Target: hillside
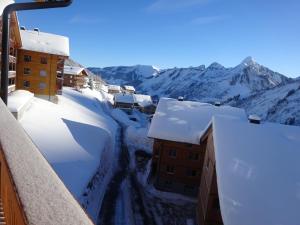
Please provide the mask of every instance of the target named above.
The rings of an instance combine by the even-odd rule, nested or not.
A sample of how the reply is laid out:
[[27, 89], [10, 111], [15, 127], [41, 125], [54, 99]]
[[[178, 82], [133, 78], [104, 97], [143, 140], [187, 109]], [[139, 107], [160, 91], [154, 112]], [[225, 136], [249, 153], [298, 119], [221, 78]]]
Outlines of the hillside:
[[173, 97], [184, 96], [186, 99], [213, 102], [218, 101], [235, 106], [245, 108], [248, 114], [258, 114], [264, 120], [286, 124], [300, 125], [300, 109], [299, 105], [300, 101], [300, 80], [289, 78], [266, 67], [254, 61], [251, 57], [248, 57], [237, 66], [230, 68], [226, 68], [218, 63], [214, 63], [207, 67], [203, 65], [198, 67], [178, 68], [160, 70], [150, 66], [115, 67], [99, 68], [90, 68], [94, 73], [99, 74], [109, 83], [120, 84], [131, 84], [136, 86], [137, 91], [159, 97], [164, 96]]

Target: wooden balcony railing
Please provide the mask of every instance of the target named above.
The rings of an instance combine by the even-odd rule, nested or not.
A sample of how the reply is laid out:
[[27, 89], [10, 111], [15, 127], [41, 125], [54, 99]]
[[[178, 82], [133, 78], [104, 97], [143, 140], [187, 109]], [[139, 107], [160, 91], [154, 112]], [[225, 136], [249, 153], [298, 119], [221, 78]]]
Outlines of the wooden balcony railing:
[[74, 198], [30, 139], [19, 124], [8, 110], [0, 99], [0, 224], [13, 225], [84, 225], [91, 225], [93, 224], [87, 215]]

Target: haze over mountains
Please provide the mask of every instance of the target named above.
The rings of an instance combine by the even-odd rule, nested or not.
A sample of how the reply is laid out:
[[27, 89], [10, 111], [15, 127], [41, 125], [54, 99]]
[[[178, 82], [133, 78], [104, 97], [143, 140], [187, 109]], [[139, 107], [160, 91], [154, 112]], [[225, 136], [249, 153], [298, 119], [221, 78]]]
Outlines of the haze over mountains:
[[220, 101], [227, 104], [245, 108], [249, 114], [257, 114], [265, 120], [287, 124], [300, 125], [300, 80], [289, 78], [266, 67], [254, 61], [252, 57], [248, 57], [235, 67], [227, 68], [217, 63], [214, 63], [207, 67], [203, 65], [197, 67], [181, 68], [176, 68], [160, 70], [152, 66], [146, 66], [140, 65], [127, 67], [123, 66], [100, 68], [88, 68], [94, 73], [102, 76], [105, 81], [112, 84], [118, 84], [122, 85], [126, 84], [135, 85], [137, 92], [146, 93], [150, 95], [160, 97], [164, 96], [176, 98], [182, 96], [189, 100], [195, 100], [209, 102]]

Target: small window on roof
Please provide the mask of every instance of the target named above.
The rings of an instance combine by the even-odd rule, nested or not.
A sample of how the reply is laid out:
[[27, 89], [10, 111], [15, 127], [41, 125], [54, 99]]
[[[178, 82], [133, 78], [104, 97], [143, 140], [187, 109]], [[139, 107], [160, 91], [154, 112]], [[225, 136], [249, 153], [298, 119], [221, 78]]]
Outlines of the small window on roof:
[[29, 55], [24, 55], [24, 61], [27, 62], [31, 62], [32, 61], [32, 57]]

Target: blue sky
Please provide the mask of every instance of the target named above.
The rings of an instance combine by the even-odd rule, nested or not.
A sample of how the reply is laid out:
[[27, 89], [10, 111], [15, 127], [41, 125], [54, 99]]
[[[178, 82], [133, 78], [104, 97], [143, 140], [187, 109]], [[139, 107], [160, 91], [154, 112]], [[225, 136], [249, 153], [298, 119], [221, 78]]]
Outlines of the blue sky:
[[294, 0], [74, 0], [73, 5], [68, 8], [26, 12], [19, 13], [20, 24], [30, 29], [37, 27], [42, 31], [65, 35], [70, 38], [71, 57], [87, 66], [98, 66], [133, 65], [140, 64], [153, 65], [163, 68], [197, 66], [203, 64], [208, 65], [216, 61], [226, 66], [235, 66], [248, 56], [253, 56], [256, 61], [286, 75], [295, 77], [300, 75], [300, 0]]

